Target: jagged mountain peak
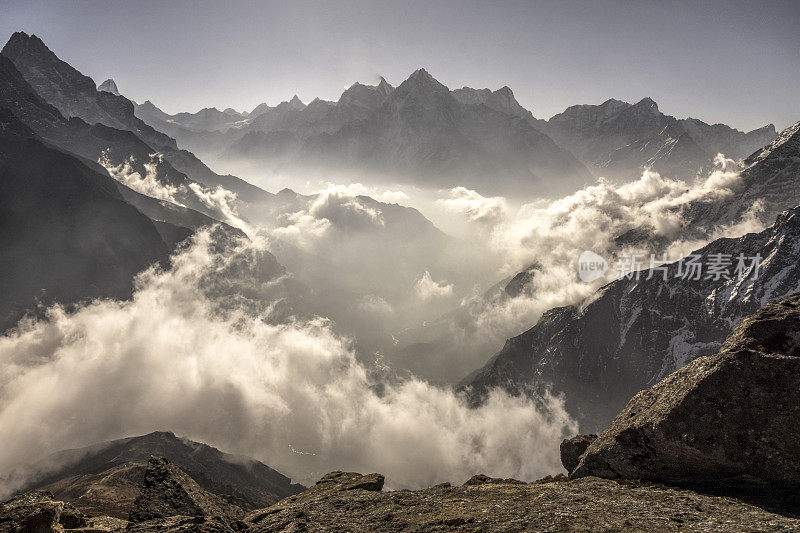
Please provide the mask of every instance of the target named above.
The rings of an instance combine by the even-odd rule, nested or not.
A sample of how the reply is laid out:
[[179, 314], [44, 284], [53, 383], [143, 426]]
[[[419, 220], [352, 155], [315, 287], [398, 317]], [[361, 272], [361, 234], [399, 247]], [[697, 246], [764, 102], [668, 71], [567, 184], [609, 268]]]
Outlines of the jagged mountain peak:
[[748, 134], [762, 135], [767, 135], [776, 136], [777, 132], [776, 128], [774, 124], [771, 123], [761, 127], [751, 130]]
[[495, 93], [508, 98], [515, 98], [514, 95], [513, 91], [509, 86], [505, 85], [504, 86], [497, 90]]
[[381, 76], [379, 76], [379, 82], [377, 88], [382, 94], [387, 95], [392, 92], [394, 88]]
[[660, 113], [658, 106], [652, 98], [648, 97], [643, 97], [640, 101], [636, 103], [633, 107], [641, 110], [650, 112], [654, 114]]
[[252, 120], [265, 113], [272, 109], [267, 103], [261, 103], [251, 110], [248, 114], [248, 118]]
[[423, 68], [416, 70], [402, 83], [395, 89], [395, 94], [403, 95], [414, 92], [435, 93], [450, 93], [449, 89], [438, 81]]
[[42, 47], [49, 50], [42, 40], [34, 34], [30, 34], [30, 35], [23, 31], [17, 31], [10, 37], [5, 46], [29, 46], [33, 45]]
[[[611, 98], [605, 101], [599, 106], [603, 109], [608, 112], [614, 113], [619, 112], [632, 106], [633, 105], [629, 103], [621, 100]], [[575, 107], [583, 107], [587, 108], [593, 106], [587, 105], [582, 106], [572, 106]]]
[[343, 92], [337, 104], [342, 105], [359, 107], [372, 110], [376, 108], [385, 101], [386, 97], [394, 90], [382, 77], [377, 85], [368, 85], [357, 82], [353, 84]]
[[109, 78], [102, 83], [98, 87], [98, 91], [103, 91], [111, 93], [117, 96], [121, 95], [119, 94], [118, 88], [114, 80]]
[[[24, 32], [15, 32], [0, 52], [11, 60], [19, 67], [18, 62], [22, 60], [36, 64], [38, 69], [46, 68], [58, 71], [61, 76], [70, 79], [72, 83], [77, 83], [84, 86], [91, 84], [91, 89], [96, 91], [96, 85], [91, 78], [82, 74], [67, 63], [58, 58], [56, 54], [50, 50], [42, 40], [34, 34], [29, 35]], [[44, 76], [44, 73], [38, 73], [39, 76]]]
[[513, 92], [508, 86], [504, 86], [494, 91], [487, 88], [481, 89], [477, 89], [465, 87], [451, 91], [451, 94], [460, 102], [464, 104], [473, 105], [483, 104], [492, 109], [506, 114], [523, 118], [533, 120], [532, 113], [528, 110], [521, 106], [514, 96]]
[[434, 78], [429, 74], [425, 68], [419, 68], [412, 73], [410, 77], [415, 79], [422, 80], [433, 80]]
[[800, 146], [800, 120], [784, 130], [768, 145], [751, 155], [745, 160], [745, 164], [748, 168], [764, 160], [769, 156], [773, 154], [779, 155], [779, 153], [788, 150], [793, 154], [797, 151], [798, 146]]
[[420, 68], [415, 70], [404, 83], [411, 81], [415, 82], [415, 83], [424, 85], [431, 86], [441, 89], [442, 88], [449, 90], [447, 87], [442, 84], [431, 75], [425, 68]]

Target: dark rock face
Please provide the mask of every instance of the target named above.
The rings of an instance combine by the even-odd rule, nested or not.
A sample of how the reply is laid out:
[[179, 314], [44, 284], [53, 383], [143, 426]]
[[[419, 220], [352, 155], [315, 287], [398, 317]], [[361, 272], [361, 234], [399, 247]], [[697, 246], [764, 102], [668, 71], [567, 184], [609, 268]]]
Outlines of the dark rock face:
[[586, 435], [578, 435], [569, 439], [564, 439], [560, 445], [560, 454], [562, 464], [569, 474], [578, 466], [581, 457], [592, 442], [597, 439], [597, 434], [588, 434]]
[[227, 525], [243, 517], [244, 513], [241, 509], [204, 490], [191, 478], [178, 468], [161, 457], [150, 457], [141, 492], [137, 498], [129, 514], [129, 521], [136, 523], [175, 516], [183, 516], [209, 518], [217, 518]]
[[573, 473], [573, 477], [596, 476], [610, 478], [643, 479], [669, 483], [774, 490], [800, 488], [800, 335], [800, 295], [794, 295], [778, 303], [771, 304], [744, 320], [716, 355], [699, 358], [653, 387], [636, 395], [606, 431], [591, 444]]
[[179, 438], [168, 432], [156, 432], [151, 434], [108, 442], [90, 447], [56, 453], [37, 464], [32, 465], [33, 471], [46, 471], [46, 464], [66, 465], [32, 481], [28, 488], [41, 488], [52, 492], [57, 499], [70, 502], [88, 514], [127, 518], [134, 501], [139, 495], [150, 456], [156, 455], [164, 458], [187, 474], [204, 490], [214, 494], [246, 510], [269, 506], [281, 499], [304, 490], [302, 485], [292, 484], [290, 479], [260, 462], [244, 457], [227, 454], [205, 444]]
[[89, 168], [76, 158], [48, 146], [6, 109], [0, 108], [0, 238], [0, 248], [4, 251], [0, 260], [0, 292], [4, 295], [0, 304], [0, 330], [13, 325], [23, 312], [35, 308], [37, 303], [49, 304], [55, 301], [66, 304], [74, 303], [84, 298], [107, 297], [125, 298], [131, 294], [134, 275], [154, 263], [168, 260], [168, 249], [151, 220], [124, 201], [114, 180]]
[[507, 295], [514, 298], [524, 294], [530, 296], [532, 295], [532, 290], [530, 285], [540, 267], [539, 263], [533, 263], [524, 270], [516, 274], [506, 285], [504, 290]]
[[342, 490], [342, 486], [332, 483], [321, 483], [300, 494], [285, 499], [273, 506], [250, 514], [244, 521], [249, 532], [321, 531], [398, 531], [431, 532], [456, 531], [460, 532], [559, 531], [727, 531], [736, 530], [763, 531], [800, 526], [800, 521], [766, 511], [731, 498], [707, 496], [688, 491], [634, 482], [621, 483], [593, 478], [586, 478], [569, 481], [551, 480], [528, 484], [487, 478], [478, 482], [455, 487], [445, 483], [428, 489], [392, 491]]

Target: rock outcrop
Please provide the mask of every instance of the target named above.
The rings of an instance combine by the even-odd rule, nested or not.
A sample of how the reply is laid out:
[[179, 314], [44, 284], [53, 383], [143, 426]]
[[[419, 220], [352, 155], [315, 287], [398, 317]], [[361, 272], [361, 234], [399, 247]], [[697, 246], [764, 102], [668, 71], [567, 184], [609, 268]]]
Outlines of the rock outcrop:
[[203, 489], [188, 475], [162, 457], [150, 457], [141, 492], [134, 503], [129, 515], [129, 521], [135, 523], [178, 516], [220, 520], [224, 525], [234, 523], [245, 515], [242, 509]]
[[598, 437], [596, 434], [585, 434], [583, 435], [578, 435], [569, 439], [564, 439], [560, 445], [560, 455], [562, 464], [569, 474], [578, 466], [581, 458], [587, 449]]
[[[426, 489], [389, 491], [382, 490], [382, 475], [333, 472], [305, 492], [287, 498], [270, 507], [250, 513], [244, 520], [231, 523], [217, 517], [174, 515], [133, 523], [99, 517], [89, 519], [89, 525], [81, 530], [85, 533], [111, 531], [130, 533], [200, 533], [332, 531], [498, 532], [517, 531], [704, 531], [708, 532], [798, 530], [800, 519], [766, 510], [733, 498], [699, 494], [691, 491], [633, 481], [604, 480], [593, 477], [569, 480], [561, 476], [530, 483], [477, 476], [460, 487], [444, 483]], [[63, 527], [55, 515], [62, 502], [52, 501], [48, 495], [32, 497], [26, 495], [28, 504], [21, 506], [13, 501], [0, 505], [0, 533], [61, 532]], [[182, 507], [169, 512], [186, 512]]]
[[384, 476], [376, 473], [365, 475], [336, 471], [328, 474], [319, 480], [316, 485], [323, 489], [335, 488], [335, 490], [354, 490], [358, 489], [372, 491], [381, 491], [384, 484]]
[[674, 484], [713, 486], [735, 490], [797, 491], [800, 486], [800, 330], [800, 292], [778, 303], [770, 304], [744, 320], [728, 338], [717, 355], [699, 358], [651, 388], [636, 395], [607, 430], [590, 445], [572, 474], [573, 477], [595, 476], [609, 478], [642, 479]]
[[45, 491], [30, 491], [30, 492], [19, 495], [0, 505], [0, 533], [44, 533], [60, 531], [64, 529], [74, 529], [86, 527], [89, 523], [86, 517], [72, 505], [54, 499], [52, 493]]

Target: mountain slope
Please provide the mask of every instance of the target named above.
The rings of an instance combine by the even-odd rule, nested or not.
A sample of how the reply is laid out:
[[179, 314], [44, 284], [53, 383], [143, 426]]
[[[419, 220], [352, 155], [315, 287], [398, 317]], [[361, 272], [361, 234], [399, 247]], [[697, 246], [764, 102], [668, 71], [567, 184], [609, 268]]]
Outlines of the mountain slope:
[[114, 180], [92, 170], [77, 159], [45, 144], [7, 109], [0, 107], [0, 249], [4, 250], [0, 264], [0, 292], [4, 295], [0, 307], [0, 327], [4, 329], [16, 322], [22, 312], [34, 308], [37, 303], [71, 303], [86, 298], [107, 297], [124, 298], [131, 294], [133, 276], [153, 263], [167, 260], [168, 249], [152, 222], [123, 199]]
[[130, 509], [139, 493], [149, 458], [153, 455], [165, 458], [185, 472], [204, 489], [247, 510], [267, 506], [304, 489], [302, 485], [292, 484], [290, 479], [260, 462], [250, 458], [225, 453], [205, 444], [177, 437], [172, 432], [156, 432], [145, 435], [111, 441], [83, 448], [58, 452], [29, 467], [42, 473], [23, 490], [34, 488], [51, 491], [55, 497], [72, 503], [85, 512], [92, 514], [106, 514], [127, 519]]
[[97, 89], [94, 81], [89, 77], [82, 74], [67, 63], [61, 60], [35, 35], [30, 36], [23, 32], [15, 32], [0, 53], [10, 59], [25, 77], [28, 82], [43, 99], [53, 105], [67, 118], [78, 117], [90, 124], [99, 123], [114, 128], [132, 131], [141, 139], [153, 147], [170, 146], [175, 147], [175, 141], [154, 129], [135, 117], [132, 103], [125, 98], [111, 92]]
[[[190, 153], [177, 149], [175, 140], [154, 129], [135, 116], [133, 103], [122, 96], [96, 89], [93, 81], [60, 59], [37, 37], [18, 32], [13, 35], [0, 54], [3, 60], [13, 62], [0, 65], [0, 71], [8, 91], [0, 100], [0, 105], [5, 105], [43, 137], [60, 147], [95, 162], [101, 162], [112, 174], [137, 191], [198, 211], [217, 220], [226, 220], [224, 207], [209, 203], [207, 187], [196, 181], [213, 182], [212, 189], [221, 186], [233, 192], [245, 192], [248, 196], [242, 200], [268, 197], [268, 193], [232, 176], [221, 176], [213, 172]], [[30, 92], [57, 109], [54, 114], [49, 105], [35, 99]], [[192, 180], [187, 173], [197, 173], [203, 180]], [[176, 169], [171, 160], [184, 170]]]
[[696, 252], [704, 265], [718, 253], [732, 258], [731, 274], [737, 266], [736, 256], [758, 257], [758, 278], [685, 280], [677, 277], [679, 263], [669, 265], [667, 281], [659, 271], [648, 281], [648, 271], [642, 272], [639, 280], [622, 278], [605, 286], [586, 305], [557, 308], [546, 312], [533, 328], [507, 341], [503, 349], [482, 368], [462, 383], [478, 392], [497, 386], [520, 392], [528, 390], [541, 393], [550, 386], [554, 392], [565, 394], [568, 410], [579, 419], [585, 430], [602, 429], [636, 392], [653, 384], [698, 356], [714, 353], [740, 319], [768, 303], [778, 300], [800, 289], [800, 206], [780, 215], [774, 225], [759, 233], [749, 234], [737, 239], [719, 239]]
[[741, 172], [741, 183], [734, 197], [724, 201], [692, 203], [685, 208], [688, 227], [707, 230], [717, 226], [737, 223], [747, 212], [755, 210], [755, 213], [762, 222], [769, 223], [781, 212], [800, 204], [800, 122], [797, 122], [782, 132], [769, 144], [754, 152], [744, 160]]

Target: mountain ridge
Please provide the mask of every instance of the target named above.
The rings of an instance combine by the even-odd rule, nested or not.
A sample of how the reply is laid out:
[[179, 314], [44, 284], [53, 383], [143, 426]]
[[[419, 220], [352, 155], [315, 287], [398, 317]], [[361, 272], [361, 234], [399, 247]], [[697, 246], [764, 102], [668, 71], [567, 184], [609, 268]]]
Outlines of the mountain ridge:
[[72, 503], [85, 512], [106, 514], [126, 519], [136, 497], [150, 456], [164, 457], [187, 473], [204, 489], [247, 510], [267, 506], [304, 489], [303, 485], [293, 484], [289, 478], [256, 460], [223, 452], [206, 444], [178, 437], [172, 431], [157, 431], [148, 434], [109, 441], [85, 447], [57, 452], [25, 468], [42, 472], [19, 491], [48, 490], [56, 496]]

